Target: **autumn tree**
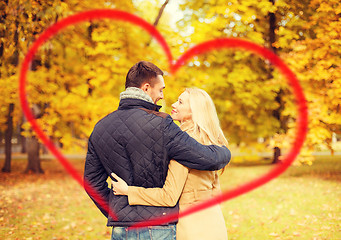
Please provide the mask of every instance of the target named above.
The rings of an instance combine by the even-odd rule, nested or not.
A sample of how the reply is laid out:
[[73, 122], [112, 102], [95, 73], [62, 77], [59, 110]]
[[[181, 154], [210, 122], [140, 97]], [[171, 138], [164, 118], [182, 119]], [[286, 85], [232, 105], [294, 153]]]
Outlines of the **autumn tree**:
[[[265, 138], [270, 137], [280, 130], [280, 120], [274, 116], [273, 112], [279, 108], [276, 98], [280, 89], [287, 87], [276, 79], [269, 78], [269, 73], [272, 69], [268, 62], [248, 52], [225, 50], [220, 50], [198, 57], [189, 63], [189, 69], [193, 69], [193, 75], [186, 75], [188, 83], [206, 89], [215, 100], [223, 127], [230, 141], [239, 144], [256, 142], [259, 137]], [[197, 1], [182, 4], [182, 10], [188, 13], [179, 24], [185, 33], [189, 32], [184, 45], [191, 46], [191, 45], [216, 38], [231, 37], [238, 37], [247, 39], [264, 46], [269, 47], [269, 21], [268, 16], [270, 12], [275, 11], [272, 3], [268, 1], [228, 1]]]
[[[308, 157], [316, 145], [326, 145], [333, 153], [332, 144], [332, 132], [340, 133], [341, 129], [341, 88], [341, 57], [340, 50], [341, 44], [340, 40], [341, 34], [340, 14], [341, 10], [341, 4], [335, 0], [326, 2], [324, 1], [317, 0], [313, 1], [306, 1], [295, 4], [293, 0], [282, 7], [288, 10], [286, 24], [281, 27], [278, 33], [281, 37], [282, 41], [277, 42], [278, 47], [282, 49], [284, 58], [300, 80], [304, 88], [309, 108], [309, 131], [307, 137], [305, 154], [307, 157], [308, 164], [312, 162]], [[293, 105], [286, 103], [286, 114], [291, 115]], [[288, 36], [292, 36], [290, 40]]]
[[[173, 76], [169, 75], [168, 62], [161, 47], [144, 30], [129, 23], [101, 19], [81, 23], [67, 27], [41, 46], [34, 59], [28, 76], [27, 91], [30, 107], [38, 109], [37, 120], [46, 134], [65, 151], [77, 152], [85, 149], [88, 137], [94, 125], [99, 119], [117, 108], [119, 101], [119, 93], [124, 90], [125, 75], [131, 66], [141, 60], [152, 61], [165, 71], [166, 89], [166, 100], [162, 102], [165, 111], [169, 112], [171, 105], [185, 87], [197, 86], [206, 90], [214, 99], [221, 121], [222, 126], [230, 142], [243, 146], [249, 146], [262, 138], [269, 147], [278, 146], [286, 150], [295, 131], [296, 109], [291, 90], [284, 78], [265, 60], [249, 52], [225, 49], [197, 56], [192, 59]], [[10, 133], [21, 124], [22, 114], [19, 106], [17, 93], [18, 65], [32, 43], [45, 29], [62, 18], [79, 12], [97, 8], [120, 9], [134, 14], [155, 25], [170, 46], [174, 58], [178, 57], [195, 44], [215, 38], [228, 37], [241, 37], [272, 49], [286, 62], [295, 73], [303, 86], [309, 103], [310, 127], [306, 150], [324, 142], [330, 147], [331, 132], [340, 132], [340, 19], [340, 4], [335, 0], [325, 3], [321, 0], [308, 1], [236, 0], [202, 0], [181, 2], [180, 6], [183, 16], [175, 27], [170, 24], [172, 16], [167, 9], [170, 0], [137, 0], [133, 1], [103, 0], [94, 1], [62, 0], [39, 1], [1, 0], [0, 56], [1, 106], [0, 112], [1, 132], [6, 134], [6, 156], [10, 156]], [[26, 122], [24, 136], [35, 138]], [[9, 166], [7, 161], [4, 170]]]
[[[332, 132], [340, 132], [340, 82], [340, 55], [339, 51], [340, 25], [340, 4], [336, 1], [325, 2], [321, 1], [270, 1], [266, 0], [258, 1], [252, 0], [244, 1], [232, 0], [227, 2], [223, 1], [206, 1], [184, 2], [181, 6], [185, 13], [184, 18], [178, 25], [187, 36], [185, 44], [188, 48], [192, 44], [219, 37], [241, 37], [272, 49], [283, 59], [296, 74], [304, 89], [309, 105], [309, 132], [303, 155], [321, 144], [330, 145]], [[187, 79], [198, 78], [191, 83], [211, 90], [216, 101], [226, 133], [233, 142], [255, 142], [257, 137], [268, 138], [271, 146], [278, 146], [288, 149], [295, 132], [296, 109], [295, 102], [290, 89], [281, 76], [263, 61], [248, 53], [226, 51], [213, 53], [208, 56], [200, 56], [188, 64], [190, 68], [195, 67], [197, 73], [187, 77]], [[203, 78], [210, 79], [209, 81], [199, 80]]]
[[[36, 55], [39, 56], [40, 62], [36, 70], [29, 73], [27, 90], [30, 103], [40, 107], [41, 115], [38, 121], [45, 133], [59, 143], [64, 151], [80, 152], [86, 148], [87, 140], [94, 125], [99, 119], [117, 108], [119, 100], [119, 93], [124, 90], [125, 75], [130, 67], [138, 61], [143, 60], [153, 61], [160, 66], [167, 64], [166, 56], [160, 57], [162, 53], [161, 47], [142, 29], [131, 24], [118, 21], [101, 19], [82, 23], [69, 27], [60, 32], [41, 47]], [[110, 5], [108, 1], [104, 1], [102, 6], [99, 1], [97, 8], [105, 6], [118, 8], [129, 12], [138, 14], [145, 10], [140, 6], [136, 7], [132, 3], [119, 1], [112, 1]], [[77, 10], [88, 10], [95, 6], [89, 2], [83, 2], [82, 8], [70, 1], [67, 5], [62, 5], [62, 11], [66, 16]], [[154, 20], [159, 18], [157, 25], [162, 26], [163, 22], [160, 18], [160, 9], [157, 5], [148, 9], [153, 12]], [[27, 123], [25, 127], [27, 131], [30, 127]]]
[[20, 38], [21, 17], [19, 13], [20, 11], [20, 6], [15, 4], [13, 1], [2, 0], [0, 3], [1, 16], [0, 17], [0, 72], [0, 82], [2, 90], [1, 99], [1, 106], [0, 117], [1, 127], [0, 131], [5, 132], [5, 163], [2, 169], [3, 172], [11, 172], [11, 152], [13, 131], [17, 124], [17, 121], [20, 115], [20, 111], [17, 110], [18, 104], [16, 83], [17, 75], [17, 68], [19, 63], [19, 59], [22, 48], [19, 40]]
[[[161, 57], [162, 49], [145, 31], [131, 24], [117, 21], [101, 19], [68, 27], [41, 46], [33, 61], [31, 70], [28, 74], [27, 95], [31, 108], [37, 110], [39, 117], [38, 122], [46, 134], [66, 151], [77, 151], [85, 149], [88, 137], [94, 125], [100, 118], [114, 110], [118, 105], [120, 92], [124, 90], [124, 82], [126, 73], [130, 67], [138, 61], [143, 60], [152, 61], [161, 66], [167, 66], [167, 57]], [[6, 95], [1, 96], [4, 100], [9, 101], [9, 95], [18, 109], [14, 124], [20, 124], [21, 113], [18, 102], [17, 89], [18, 70], [17, 61], [14, 66], [10, 60], [15, 56], [23, 57], [34, 40], [49, 26], [62, 18], [78, 12], [98, 8], [117, 8], [137, 15], [145, 14], [154, 25], [166, 29], [162, 16], [167, 2], [159, 3], [146, 1], [137, 4], [132, 1], [108, 1], [104, 0], [96, 1], [48, 1], [44, 2], [31, 0], [21, 4], [20, 0], [8, 2], [4, 0], [2, 6], [8, 17], [1, 22], [2, 29], [14, 29], [7, 33], [3, 32], [1, 49], [6, 49], [1, 59], [1, 71], [3, 84], [2, 86]], [[23, 134], [30, 139], [28, 153], [34, 153], [35, 157], [29, 157], [27, 171], [42, 172], [37, 154], [39, 153], [37, 141], [27, 122], [22, 126], [25, 130]], [[6, 124], [6, 117], [14, 114], [8, 114], [9, 107], [5, 108], [2, 100], [1, 117], [3, 131], [11, 124]], [[14, 39], [22, 39], [15, 45]]]

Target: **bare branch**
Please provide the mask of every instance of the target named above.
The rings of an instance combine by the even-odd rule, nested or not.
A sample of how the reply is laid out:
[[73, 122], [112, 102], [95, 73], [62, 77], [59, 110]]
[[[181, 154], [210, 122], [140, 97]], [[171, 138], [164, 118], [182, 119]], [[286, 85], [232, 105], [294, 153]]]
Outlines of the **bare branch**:
[[[153, 25], [155, 26], [153, 27], [156, 27], [161, 17], [166, 6], [169, 2], [169, 0], [166, 0], [160, 9], [158, 14], [155, 20]], [[147, 48], [150, 44], [151, 42], [151, 40], [146, 44]]]
[[160, 9], [157, 17], [155, 20], [153, 25], [156, 26], [157, 26], [158, 23], [161, 17], [166, 6], [169, 2], [169, 0], [166, 0]]

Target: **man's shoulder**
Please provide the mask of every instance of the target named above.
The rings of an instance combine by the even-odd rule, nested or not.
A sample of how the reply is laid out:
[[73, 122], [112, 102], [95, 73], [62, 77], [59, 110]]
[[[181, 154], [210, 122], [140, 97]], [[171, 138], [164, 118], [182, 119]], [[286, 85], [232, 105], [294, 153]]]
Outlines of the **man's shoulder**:
[[165, 119], [168, 117], [170, 117], [170, 115], [166, 113], [162, 112], [160, 112], [144, 108], [138, 108], [140, 109], [146, 112], [146, 113], [154, 115], [162, 118]]
[[117, 110], [114, 111], [106, 115], [99, 120], [96, 124], [96, 125], [99, 124], [100, 124], [106, 121], [111, 121], [108, 119], [112, 118], [116, 113], [117, 115]]

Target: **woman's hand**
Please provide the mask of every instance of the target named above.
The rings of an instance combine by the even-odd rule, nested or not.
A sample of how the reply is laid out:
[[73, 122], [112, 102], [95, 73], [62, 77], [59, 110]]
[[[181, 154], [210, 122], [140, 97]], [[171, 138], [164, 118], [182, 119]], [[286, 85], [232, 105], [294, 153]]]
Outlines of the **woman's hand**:
[[128, 195], [128, 186], [126, 182], [122, 179], [117, 176], [116, 174], [112, 173], [111, 176], [117, 180], [117, 182], [113, 181], [112, 182], [113, 191], [114, 195]]

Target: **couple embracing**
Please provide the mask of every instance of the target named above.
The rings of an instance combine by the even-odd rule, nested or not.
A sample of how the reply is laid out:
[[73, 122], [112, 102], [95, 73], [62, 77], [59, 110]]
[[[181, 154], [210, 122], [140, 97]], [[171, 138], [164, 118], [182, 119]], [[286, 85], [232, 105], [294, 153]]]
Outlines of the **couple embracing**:
[[[184, 240], [217, 239], [227, 240], [227, 232], [222, 212], [219, 205], [200, 211], [164, 225], [135, 229], [128, 228], [140, 222], [182, 211], [204, 200], [211, 198], [220, 192], [218, 170], [223, 169], [230, 160], [231, 156], [230, 152], [227, 148], [227, 141], [220, 127], [219, 121], [213, 101], [205, 91], [195, 88], [186, 89], [179, 97], [177, 102], [173, 104], [171, 115], [158, 111], [161, 107], [155, 104], [163, 97], [163, 91], [165, 87], [162, 70], [150, 62], [142, 61], [135, 64], [128, 72], [126, 78], [125, 91], [121, 93], [119, 106], [117, 110], [106, 116], [97, 123], [89, 139], [85, 165], [84, 178], [102, 198], [116, 215], [117, 219], [113, 219], [103, 207], [89, 194], [97, 206], [108, 219], [107, 226], [113, 227], [111, 240], [132, 239], [152, 239], [163, 240], [173, 239]], [[111, 190], [108, 186], [107, 179], [111, 176], [113, 180]], [[180, 127], [172, 121], [179, 121]]]

